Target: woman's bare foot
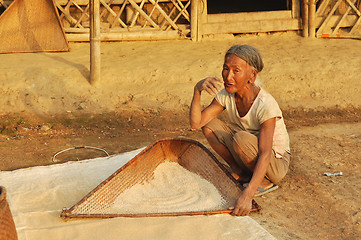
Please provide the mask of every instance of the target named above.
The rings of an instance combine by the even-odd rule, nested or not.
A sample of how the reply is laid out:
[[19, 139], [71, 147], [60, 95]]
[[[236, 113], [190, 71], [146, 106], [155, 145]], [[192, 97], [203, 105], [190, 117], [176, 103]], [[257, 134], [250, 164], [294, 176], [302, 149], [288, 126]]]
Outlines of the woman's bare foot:
[[226, 168], [226, 169], [232, 176], [232, 177], [240, 183], [246, 183], [250, 181], [251, 177], [252, 176], [245, 176], [240, 169], [231, 168], [231, 167], [225, 164], [222, 165]]
[[249, 176], [244, 176], [233, 172], [233, 173], [230, 174], [233, 176], [234, 180], [235, 179], [240, 183], [246, 183], [250, 181], [251, 177]]
[[271, 188], [274, 184], [270, 181], [268, 179], [264, 178], [259, 186], [261, 188], [266, 189]]
[[257, 197], [272, 191], [276, 190], [278, 187], [277, 185], [268, 180], [269, 179], [264, 178], [260, 186], [258, 187], [256, 192], [254, 196]]
[[[265, 178], [264, 178], [260, 185], [259, 185], [255, 194], [255, 197], [260, 196], [264, 194], [277, 189], [279, 187], [267, 179]], [[246, 183], [244, 183], [243, 186], [245, 188], [247, 188], [248, 184], [248, 182]]]

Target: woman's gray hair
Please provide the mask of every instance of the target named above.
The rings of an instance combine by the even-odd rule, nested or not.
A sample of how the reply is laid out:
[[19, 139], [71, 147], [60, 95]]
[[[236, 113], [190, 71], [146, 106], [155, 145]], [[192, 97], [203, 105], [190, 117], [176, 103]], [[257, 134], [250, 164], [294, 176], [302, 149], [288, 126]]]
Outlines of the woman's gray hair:
[[227, 52], [225, 56], [232, 54], [237, 56], [242, 59], [259, 72], [261, 72], [264, 66], [261, 56], [258, 50], [255, 48], [251, 46], [247, 45], [233, 45]]

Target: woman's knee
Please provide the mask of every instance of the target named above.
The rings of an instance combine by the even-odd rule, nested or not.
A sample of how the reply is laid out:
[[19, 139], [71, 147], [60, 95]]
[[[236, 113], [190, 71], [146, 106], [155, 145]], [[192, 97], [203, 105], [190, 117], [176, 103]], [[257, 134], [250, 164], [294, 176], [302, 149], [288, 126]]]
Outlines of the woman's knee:
[[233, 137], [233, 141], [238, 147], [242, 149], [248, 146], [249, 145], [257, 144], [258, 141], [256, 136], [245, 131], [240, 131], [236, 133], [235, 133]]
[[251, 154], [253, 155], [257, 155], [258, 153], [258, 140], [256, 136], [247, 132], [243, 131], [240, 131], [233, 135], [233, 144], [234, 148], [238, 150], [240, 152], [246, 153], [247, 155]]
[[205, 126], [206, 127], [202, 127], [202, 130], [203, 134], [209, 143], [214, 143], [219, 142], [219, 141], [215, 133], [209, 128]]
[[241, 161], [248, 167], [248, 165], [254, 161], [255, 160], [254, 158], [250, 158], [245, 152], [243, 148], [242, 149], [236, 141], [233, 141], [233, 148], [236, 153]]
[[268, 169], [267, 172], [267, 176], [271, 182], [278, 184], [277, 183], [279, 182], [284, 178], [287, 173], [289, 169], [289, 159], [284, 158], [280, 159], [276, 158], [271, 159], [270, 164]]
[[208, 138], [212, 138], [216, 136], [215, 135], [213, 131], [209, 128], [205, 126], [203, 127], [202, 128], [202, 132], [204, 136], [208, 139]]
[[237, 141], [233, 138], [233, 148], [238, 155], [243, 154], [243, 150], [242, 149], [239, 145]]
[[233, 147], [235, 151], [239, 156], [240, 158], [245, 164], [255, 162], [258, 155], [258, 141], [257, 137], [249, 133], [244, 131], [240, 131], [235, 134], [233, 138]]

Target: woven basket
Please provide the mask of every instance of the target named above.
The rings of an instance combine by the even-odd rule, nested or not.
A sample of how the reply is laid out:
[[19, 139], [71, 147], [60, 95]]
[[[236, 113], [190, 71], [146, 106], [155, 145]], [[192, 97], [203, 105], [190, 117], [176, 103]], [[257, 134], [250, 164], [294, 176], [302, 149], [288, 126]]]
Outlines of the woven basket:
[[10, 209], [8, 203], [6, 199], [6, 191], [5, 187], [0, 186], [0, 240], [17, 240], [17, 234], [15, 226]]
[[[199, 215], [205, 215], [225, 213], [230, 213], [229, 207], [234, 205], [241, 193], [243, 188], [228, 172], [209, 150], [198, 142], [187, 139], [173, 139], [162, 139], [157, 141], [149, 146], [132, 159], [125, 165], [114, 173], [75, 205], [68, 209], [64, 209], [61, 216], [67, 218], [99, 218], [124, 217], [141, 217], [164, 216]], [[209, 211], [187, 212], [161, 213], [125, 214], [120, 212], [104, 213], [103, 211], [111, 206], [117, 197], [123, 192], [138, 183], [142, 183], [151, 179], [154, 175], [154, 171], [159, 165], [166, 161], [175, 162], [191, 172], [195, 173], [213, 184], [219, 191], [222, 196], [226, 201], [228, 206], [222, 209], [216, 209]], [[261, 209], [254, 201], [252, 211], [257, 211]]]

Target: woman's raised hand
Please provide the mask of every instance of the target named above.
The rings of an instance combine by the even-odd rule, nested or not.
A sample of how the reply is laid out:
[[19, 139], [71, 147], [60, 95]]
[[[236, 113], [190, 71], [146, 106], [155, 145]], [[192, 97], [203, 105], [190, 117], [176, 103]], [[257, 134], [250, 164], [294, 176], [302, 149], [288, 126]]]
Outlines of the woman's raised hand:
[[213, 96], [215, 95], [222, 89], [223, 83], [219, 78], [213, 77], [208, 77], [198, 82], [195, 87], [199, 92], [202, 92], [204, 90], [208, 93]]

